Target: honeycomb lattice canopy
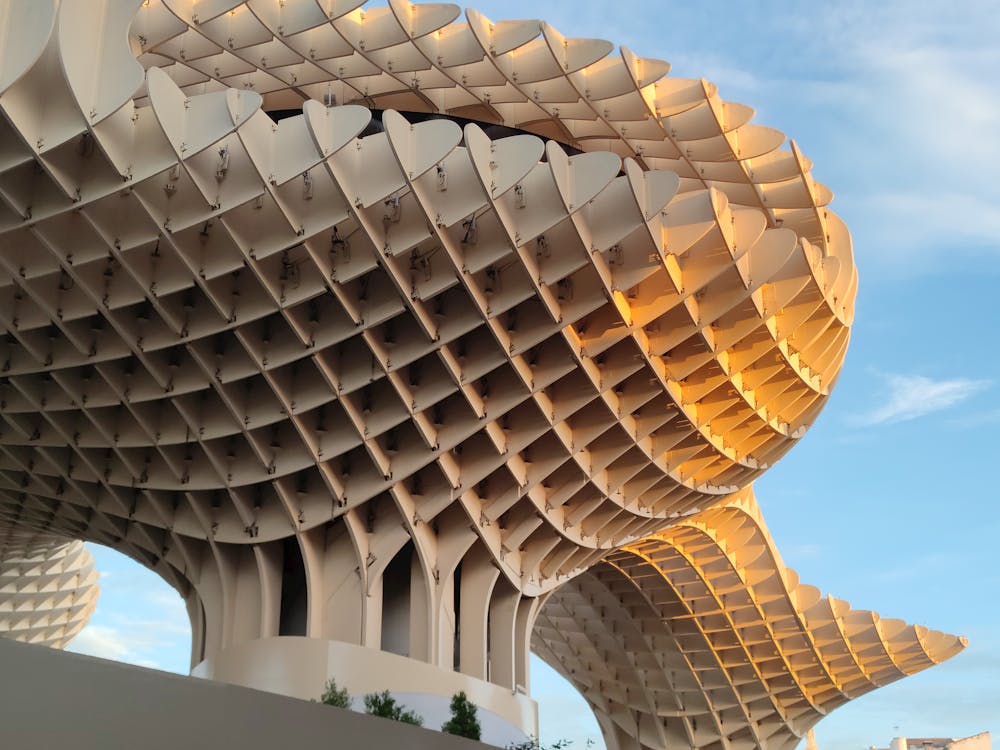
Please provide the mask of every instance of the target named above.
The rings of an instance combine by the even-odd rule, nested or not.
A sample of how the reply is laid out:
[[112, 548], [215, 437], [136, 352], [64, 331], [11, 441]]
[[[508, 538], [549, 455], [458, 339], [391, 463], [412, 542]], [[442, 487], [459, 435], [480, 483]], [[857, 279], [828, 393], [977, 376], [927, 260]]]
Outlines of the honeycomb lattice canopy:
[[11, 541], [9, 537], [0, 549], [0, 637], [59, 648], [65, 647], [85, 625], [95, 609], [99, 594], [98, 575], [94, 568], [94, 559], [81, 542], [40, 542], [36, 540], [26, 545]]
[[[464, 514], [510, 580], [527, 593], [542, 592], [603, 554], [744, 487], [802, 436], [826, 400], [847, 346], [856, 277], [847, 230], [825, 207], [831, 194], [810, 177], [808, 162], [775, 131], [750, 124], [751, 109], [721, 101], [711, 84], [668, 78], [666, 63], [611, 53], [608, 43], [564, 38], [544, 22], [491, 22], [471, 9], [460, 23], [454, 6], [228, 2], [87, 3], [13, 4], [4, 22], [23, 35], [0, 86], [6, 155], [0, 166], [0, 313], [7, 335], [1, 347], [0, 484], [8, 505], [45, 517], [44, 527], [116, 540], [137, 523], [133, 556], [183, 569], [195, 566], [184, 540], [258, 544], [315, 529], [384, 497], [413, 526]], [[263, 110], [294, 106], [303, 112], [275, 123]], [[495, 139], [492, 122], [524, 133]], [[426, 112], [480, 121], [425, 120]]]
[[[11, 0], [0, 12], [0, 380], [0, 598], [44, 575], [96, 592], [80, 543], [27, 552], [23, 537], [90, 540], [114, 547], [159, 573], [182, 593], [191, 616], [195, 673], [266, 688], [317, 695], [332, 659], [348, 685], [362, 672], [448, 695], [468, 687], [509, 723], [531, 732], [528, 659], [531, 643], [595, 703], [610, 746], [779, 747], [840, 702], [955, 653], [961, 641], [822, 599], [781, 564], [749, 494], [750, 484], [809, 430], [838, 377], [847, 348], [857, 282], [849, 234], [803, 154], [782, 133], [752, 123], [753, 109], [723, 100], [708, 81], [670, 78], [668, 64], [598, 40], [567, 38], [543, 21], [494, 21], [448, 4], [370, 6], [355, 0]], [[94, 604], [85, 593], [45, 605], [66, 613], [63, 638]]]
[[617, 552], [551, 594], [537, 621], [533, 637], [533, 650], [574, 684], [594, 708], [604, 732], [623, 748], [637, 746], [660, 750], [677, 747], [794, 748], [810, 728], [833, 709], [868, 692], [946, 660], [964, 649], [967, 640], [860, 610], [804, 584], [782, 563], [751, 491], [746, 489], [723, 503]]

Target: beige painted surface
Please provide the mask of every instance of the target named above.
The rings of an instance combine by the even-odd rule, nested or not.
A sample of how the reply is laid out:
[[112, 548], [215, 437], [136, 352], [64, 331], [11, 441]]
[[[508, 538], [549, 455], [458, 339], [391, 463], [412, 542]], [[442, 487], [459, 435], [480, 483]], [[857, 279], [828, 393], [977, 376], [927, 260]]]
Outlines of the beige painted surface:
[[[468, 24], [448, 25], [458, 9], [401, 4], [363, 11], [338, 6], [331, 21], [306, 1], [198, 6], [183, 2], [94, 4], [67, 0], [53, 13], [51, 34], [26, 35], [0, 106], [9, 121], [9, 175], [28, 169], [32, 179], [12, 183], [1, 222], [6, 330], [6, 477], [24, 493], [6, 506], [56, 516], [38, 522], [70, 532], [72, 507], [91, 507], [98, 515], [72, 531], [116, 542], [121, 521], [143, 530], [124, 543], [185, 587], [217, 545], [254, 544], [297, 535], [311, 566], [305, 536], [339, 518], [359, 558], [376, 557], [374, 574], [410, 536], [427, 574], [439, 581], [473, 548], [485, 547], [511, 584], [526, 594], [540, 594], [612, 549], [744, 486], [790, 447], [818, 412], [843, 360], [854, 287], [849, 238], [795, 150], [781, 150], [782, 136], [746, 123], [751, 110], [723, 103], [708, 84], [662, 80], [665, 64], [607, 55], [606, 43], [564, 39], [544, 23], [491, 24], [471, 10]], [[358, 138], [371, 117], [364, 108], [305, 102], [303, 114], [274, 125], [260, 108], [276, 91], [337, 74], [338, 101], [387, 107], [394, 78], [368, 59], [400, 55], [417, 64], [424, 36], [462, 48], [462, 74], [424, 62], [441, 91], [493, 102], [481, 119], [529, 129], [546, 105], [568, 130], [597, 129], [560, 140], [599, 150], [568, 158], [558, 143], [523, 134], [491, 142], [480, 127], [435, 120], [412, 125], [392, 111], [383, 116], [385, 132]], [[370, 514], [398, 517], [407, 534], [381, 545], [363, 530]], [[577, 90], [579, 73], [589, 80], [577, 109], [548, 105], [544, 91]], [[337, 50], [369, 71], [357, 84], [369, 97], [348, 96], [348, 68]], [[432, 87], [408, 87], [416, 112], [432, 108]], [[642, 121], [660, 150], [609, 132], [638, 130]], [[491, 79], [503, 80], [523, 107], [493, 99]], [[474, 527], [475, 537], [423, 531], [433, 520], [440, 527]], [[225, 72], [250, 60], [257, 72], [229, 80]], [[98, 63], [84, 65], [81, 54], [97, 47]], [[293, 49], [314, 40], [307, 62]], [[196, 72], [209, 64], [221, 83]], [[531, 80], [538, 95], [517, 92]]]
[[[185, 597], [194, 630], [192, 665], [288, 635], [399, 653], [451, 679], [485, 680], [512, 693], [530, 691], [527, 653], [544, 598], [602, 560], [724, 505], [792, 447], [815, 420], [840, 372], [849, 337], [857, 279], [847, 227], [828, 207], [833, 194], [811, 177], [811, 163], [777, 131], [751, 123], [752, 108], [722, 100], [710, 82], [670, 78], [668, 64], [598, 40], [569, 38], [542, 21], [495, 21], [448, 4], [372, 6], [352, 0], [6, 0], [0, 11], [0, 329], [0, 527], [109, 544], [159, 573]], [[740, 737], [760, 741], [748, 713]], [[302, 110], [275, 124], [268, 110]], [[474, 120], [426, 119], [428, 112]]]
[[954, 738], [948, 746], [948, 750], [992, 750], [991, 732], [983, 732], [978, 734], [963, 738]]

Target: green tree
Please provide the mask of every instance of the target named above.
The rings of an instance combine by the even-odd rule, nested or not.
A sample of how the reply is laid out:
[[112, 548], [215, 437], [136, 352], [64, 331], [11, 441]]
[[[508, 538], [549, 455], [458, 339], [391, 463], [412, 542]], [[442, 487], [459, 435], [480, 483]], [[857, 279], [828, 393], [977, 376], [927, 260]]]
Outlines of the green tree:
[[326, 684], [324, 691], [319, 699], [321, 703], [339, 708], [347, 709], [351, 709], [351, 700], [348, 692], [346, 688], [338, 688], [337, 684], [335, 679], [331, 678]]
[[406, 709], [403, 705], [397, 703], [387, 690], [382, 692], [367, 694], [364, 698], [365, 709], [368, 714], [418, 726], [423, 726], [423, 718], [414, 712]]
[[441, 728], [443, 732], [475, 740], [481, 740], [481, 727], [478, 717], [478, 708], [470, 702], [464, 692], [460, 692], [452, 696], [450, 707], [451, 717]]

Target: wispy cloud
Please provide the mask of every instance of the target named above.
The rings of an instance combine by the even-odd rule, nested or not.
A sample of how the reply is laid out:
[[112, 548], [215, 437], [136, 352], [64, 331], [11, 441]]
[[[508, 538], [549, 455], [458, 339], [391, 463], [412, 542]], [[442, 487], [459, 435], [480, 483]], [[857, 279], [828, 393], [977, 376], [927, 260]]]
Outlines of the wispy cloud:
[[[832, 206], [849, 224], [868, 278], [922, 275], [960, 259], [980, 263], [1000, 255], [1000, 185], [994, 177], [1000, 167], [1000, 141], [992, 135], [1000, 128], [1000, 81], [988, 73], [1000, 67], [1000, 51], [994, 41], [1000, 32], [1000, 14], [995, 13], [995, 0], [969, 0], [958, 14], [948, 5], [926, 0], [846, 0], [836, 3], [785, 3], [780, 16], [768, 17], [768, 29], [757, 28], [751, 15], [739, 16], [735, 3], [729, 23], [739, 42], [731, 44], [713, 33], [718, 59], [707, 58], [702, 45], [686, 54], [699, 65], [682, 65], [688, 59], [671, 51], [669, 57], [687, 71], [716, 81], [724, 98], [743, 97], [768, 113], [757, 121], [787, 130], [816, 163], [814, 177], [831, 185], [838, 197]], [[750, 89], [728, 70], [753, 70], [756, 85]]]
[[[190, 629], [183, 601], [173, 591], [153, 589], [139, 593], [127, 585], [129, 576], [119, 576], [103, 570], [101, 576], [104, 585], [97, 609], [91, 621], [70, 643], [66, 650], [98, 657], [153, 668], [165, 669], [161, 658], [164, 654], [187, 650], [190, 643]], [[150, 576], [154, 575], [143, 571], [141, 575]]]
[[159, 663], [142, 655], [146, 652], [155, 649], [163, 645], [163, 641], [151, 636], [149, 632], [91, 624], [84, 628], [67, 648], [67, 650], [111, 660], [130, 663], [153, 668], [159, 668]]
[[855, 163], [880, 179], [863, 181], [844, 193], [851, 199], [843, 202], [867, 256], [904, 273], [929, 271], [953, 256], [940, 253], [942, 246], [966, 253], [998, 252], [997, 233], [1000, 222], [1000, 192], [993, 176], [1000, 165], [1000, 144], [992, 135], [1000, 126], [1000, 86], [986, 73], [1000, 65], [1000, 54], [993, 40], [1000, 26], [988, 5], [973, 0], [958, 19], [945, 4], [902, 2], [890, 1], [875, 9], [870, 3], [835, 4], [825, 12], [833, 32], [833, 64], [841, 73], [840, 83], [850, 83], [856, 91], [842, 102], [853, 125], [851, 148]]
[[887, 394], [880, 405], [868, 413], [856, 415], [853, 421], [860, 426], [872, 426], [896, 423], [915, 419], [929, 414], [946, 410], [963, 402], [990, 387], [992, 381], [961, 378], [935, 380], [928, 377], [916, 375], [882, 374], [886, 386]]

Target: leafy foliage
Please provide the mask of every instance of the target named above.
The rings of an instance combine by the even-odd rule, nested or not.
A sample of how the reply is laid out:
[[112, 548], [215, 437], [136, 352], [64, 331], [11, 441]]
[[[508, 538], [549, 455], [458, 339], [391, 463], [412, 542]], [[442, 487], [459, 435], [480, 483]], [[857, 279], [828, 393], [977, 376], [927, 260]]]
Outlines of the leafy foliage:
[[481, 727], [478, 717], [478, 708], [470, 702], [464, 692], [460, 692], [452, 696], [450, 705], [451, 717], [441, 728], [443, 732], [475, 740], [481, 740]]
[[[538, 737], [533, 736], [521, 742], [517, 743], [511, 743], [506, 746], [505, 750], [567, 750], [573, 741], [568, 739], [561, 739], [552, 743], [551, 745], [542, 745]], [[586, 745], [588, 749], [593, 745], [593, 740], [588, 740]]]
[[324, 691], [319, 699], [321, 703], [339, 708], [348, 709], [351, 707], [351, 700], [348, 692], [346, 688], [338, 688], [337, 684], [335, 679], [331, 678], [326, 684]]
[[394, 720], [413, 725], [423, 726], [423, 718], [414, 712], [406, 709], [403, 705], [397, 703], [387, 690], [380, 693], [365, 694], [364, 701], [366, 712], [371, 715]]

